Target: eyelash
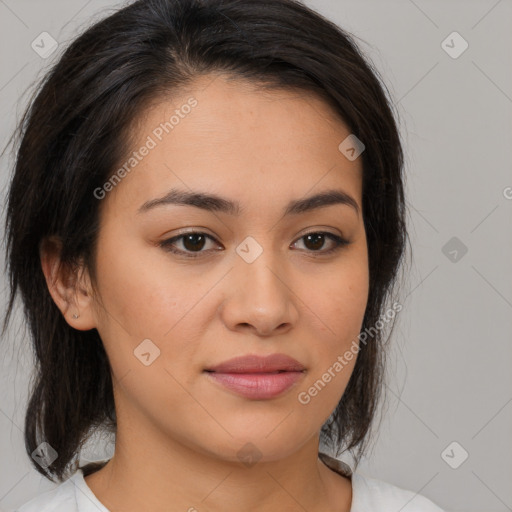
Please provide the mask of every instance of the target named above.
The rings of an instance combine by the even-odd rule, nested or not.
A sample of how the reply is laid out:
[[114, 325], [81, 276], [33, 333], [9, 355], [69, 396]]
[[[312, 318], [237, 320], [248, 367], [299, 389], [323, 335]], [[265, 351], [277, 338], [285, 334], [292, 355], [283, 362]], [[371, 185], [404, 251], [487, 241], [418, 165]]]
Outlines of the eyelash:
[[[196, 252], [177, 250], [172, 245], [177, 241], [189, 235], [203, 235], [211, 240], [216, 242], [216, 239], [206, 233], [197, 231], [191, 231], [162, 241], [158, 245], [166, 251], [185, 256], [187, 258], [196, 258], [209, 251], [198, 251]], [[312, 231], [304, 235], [297, 240], [298, 241], [310, 235], [317, 234], [325, 235], [336, 243], [334, 247], [326, 251], [306, 251], [314, 254], [317, 253], [321, 256], [332, 254], [340, 250], [351, 243], [347, 240], [339, 236], [329, 232], [319, 231]]]

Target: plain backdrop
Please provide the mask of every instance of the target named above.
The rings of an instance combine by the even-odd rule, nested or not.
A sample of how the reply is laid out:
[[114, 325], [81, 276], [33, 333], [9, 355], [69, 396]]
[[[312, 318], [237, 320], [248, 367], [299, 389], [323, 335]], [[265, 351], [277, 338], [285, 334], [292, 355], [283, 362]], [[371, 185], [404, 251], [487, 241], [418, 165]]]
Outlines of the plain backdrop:
[[[404, 305], [394, 332], [387, 385], [388, 408], [372, 451], [362, 462], [358, 471], [425, 495], [450, 512], [503, 512], [512, 510], [512, 342], [512, 170], [512, 68], [510, 49], [512, 45], [512, 2], [508, 0], [453, 1], [399, 0], [310, 0], [305, 2], [356, 36], [358, 43], [380, 71], [399, 111], [406, 158], [406, 186], [413, 257], [402, 298]], [[26, 88], [46, 71], [78, 31], [122, 4], [105, 0], [0, 0], [0, 93], [1, 143], [3, 148], [27, 102]], [[23, 425], [29, 377], [32, 367], [27, 334], [19, 310], [6, 337], [1, 341], [0, 410], [0, 509], [9, 510], [55, 485], [39, 475], [31, 466], [23, 445]], [[48, 32], [60, 45], [49, 58], [41, 58], [30, 45], [43, 32]], [[3, 207], [12, 160], [9, 152], [0, 161], [0, 198]], [[1, 273], [0, 306], [3, 310], [8, 292], [5, 275]], [[101, 455], [102, 445], [92, 446], [89, 453]]]

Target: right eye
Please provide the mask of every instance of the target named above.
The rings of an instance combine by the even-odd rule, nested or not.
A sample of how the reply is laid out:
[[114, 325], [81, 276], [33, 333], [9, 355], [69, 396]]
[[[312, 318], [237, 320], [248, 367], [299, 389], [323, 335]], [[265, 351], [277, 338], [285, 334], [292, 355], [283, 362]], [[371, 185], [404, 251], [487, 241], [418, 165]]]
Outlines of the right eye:
[[[217, 242], [212, 236], [202, 232], [187, 232], [163, 241], [159, 243], [160, 247], [167, 251], [190, 258], [195, 258], [199, 256], [203, 253], [211, 252], [211, 250], [205, 251], [202, 250], [208, 240]], [[182, 243], [181, 244], [184, 249], [176, 249], [176, 242]]]

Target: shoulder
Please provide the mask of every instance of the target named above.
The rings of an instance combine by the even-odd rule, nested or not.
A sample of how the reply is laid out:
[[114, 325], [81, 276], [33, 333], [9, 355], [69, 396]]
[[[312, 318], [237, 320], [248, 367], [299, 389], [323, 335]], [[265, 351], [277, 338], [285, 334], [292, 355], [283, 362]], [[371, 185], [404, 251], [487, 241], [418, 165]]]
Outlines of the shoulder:
[[15, 512], [78, 512], [74, 482], [74, 477], [70, 478], [56, 487], [37, 496], [17, 508]]
[[402, 512], [445, 512], [433, 502], [427, 498], [412, 491], [401, 488], [390, 483], [367, 476], [358, 472], [352, 474], [353, 495], [351, 512], [369, 512], [373, 511], [386, 512], [392, 512], [399, 510]]

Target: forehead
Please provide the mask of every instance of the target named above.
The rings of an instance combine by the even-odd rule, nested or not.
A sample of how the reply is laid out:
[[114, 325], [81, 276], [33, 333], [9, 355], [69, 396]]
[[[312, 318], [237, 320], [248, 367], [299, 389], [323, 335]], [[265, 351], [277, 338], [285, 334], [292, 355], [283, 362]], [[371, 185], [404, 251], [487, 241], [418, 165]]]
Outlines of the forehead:
[[122, 164], [134, 164], [112, 194], [128, 208], [128, 202], [134, 209], [144, 202], [158, 197], [178, 184], [181, 188], [215, 192], [234, 198], [241, 203], [255, 201], [262, 205], [277, 201], [282, 202], [322, 189], [340, 186], [360, 203], [362, 182], [362, 166], [361, 157], [350, 162], [337, 147], [351, 132], [326, 102], [311, 93], [295, 90], [264, 90], [246, 81], [229, 79], [219, 74], [201, 78], [186, 90], [157, 101], [138, 118], [132, 137], [132, 152]]

